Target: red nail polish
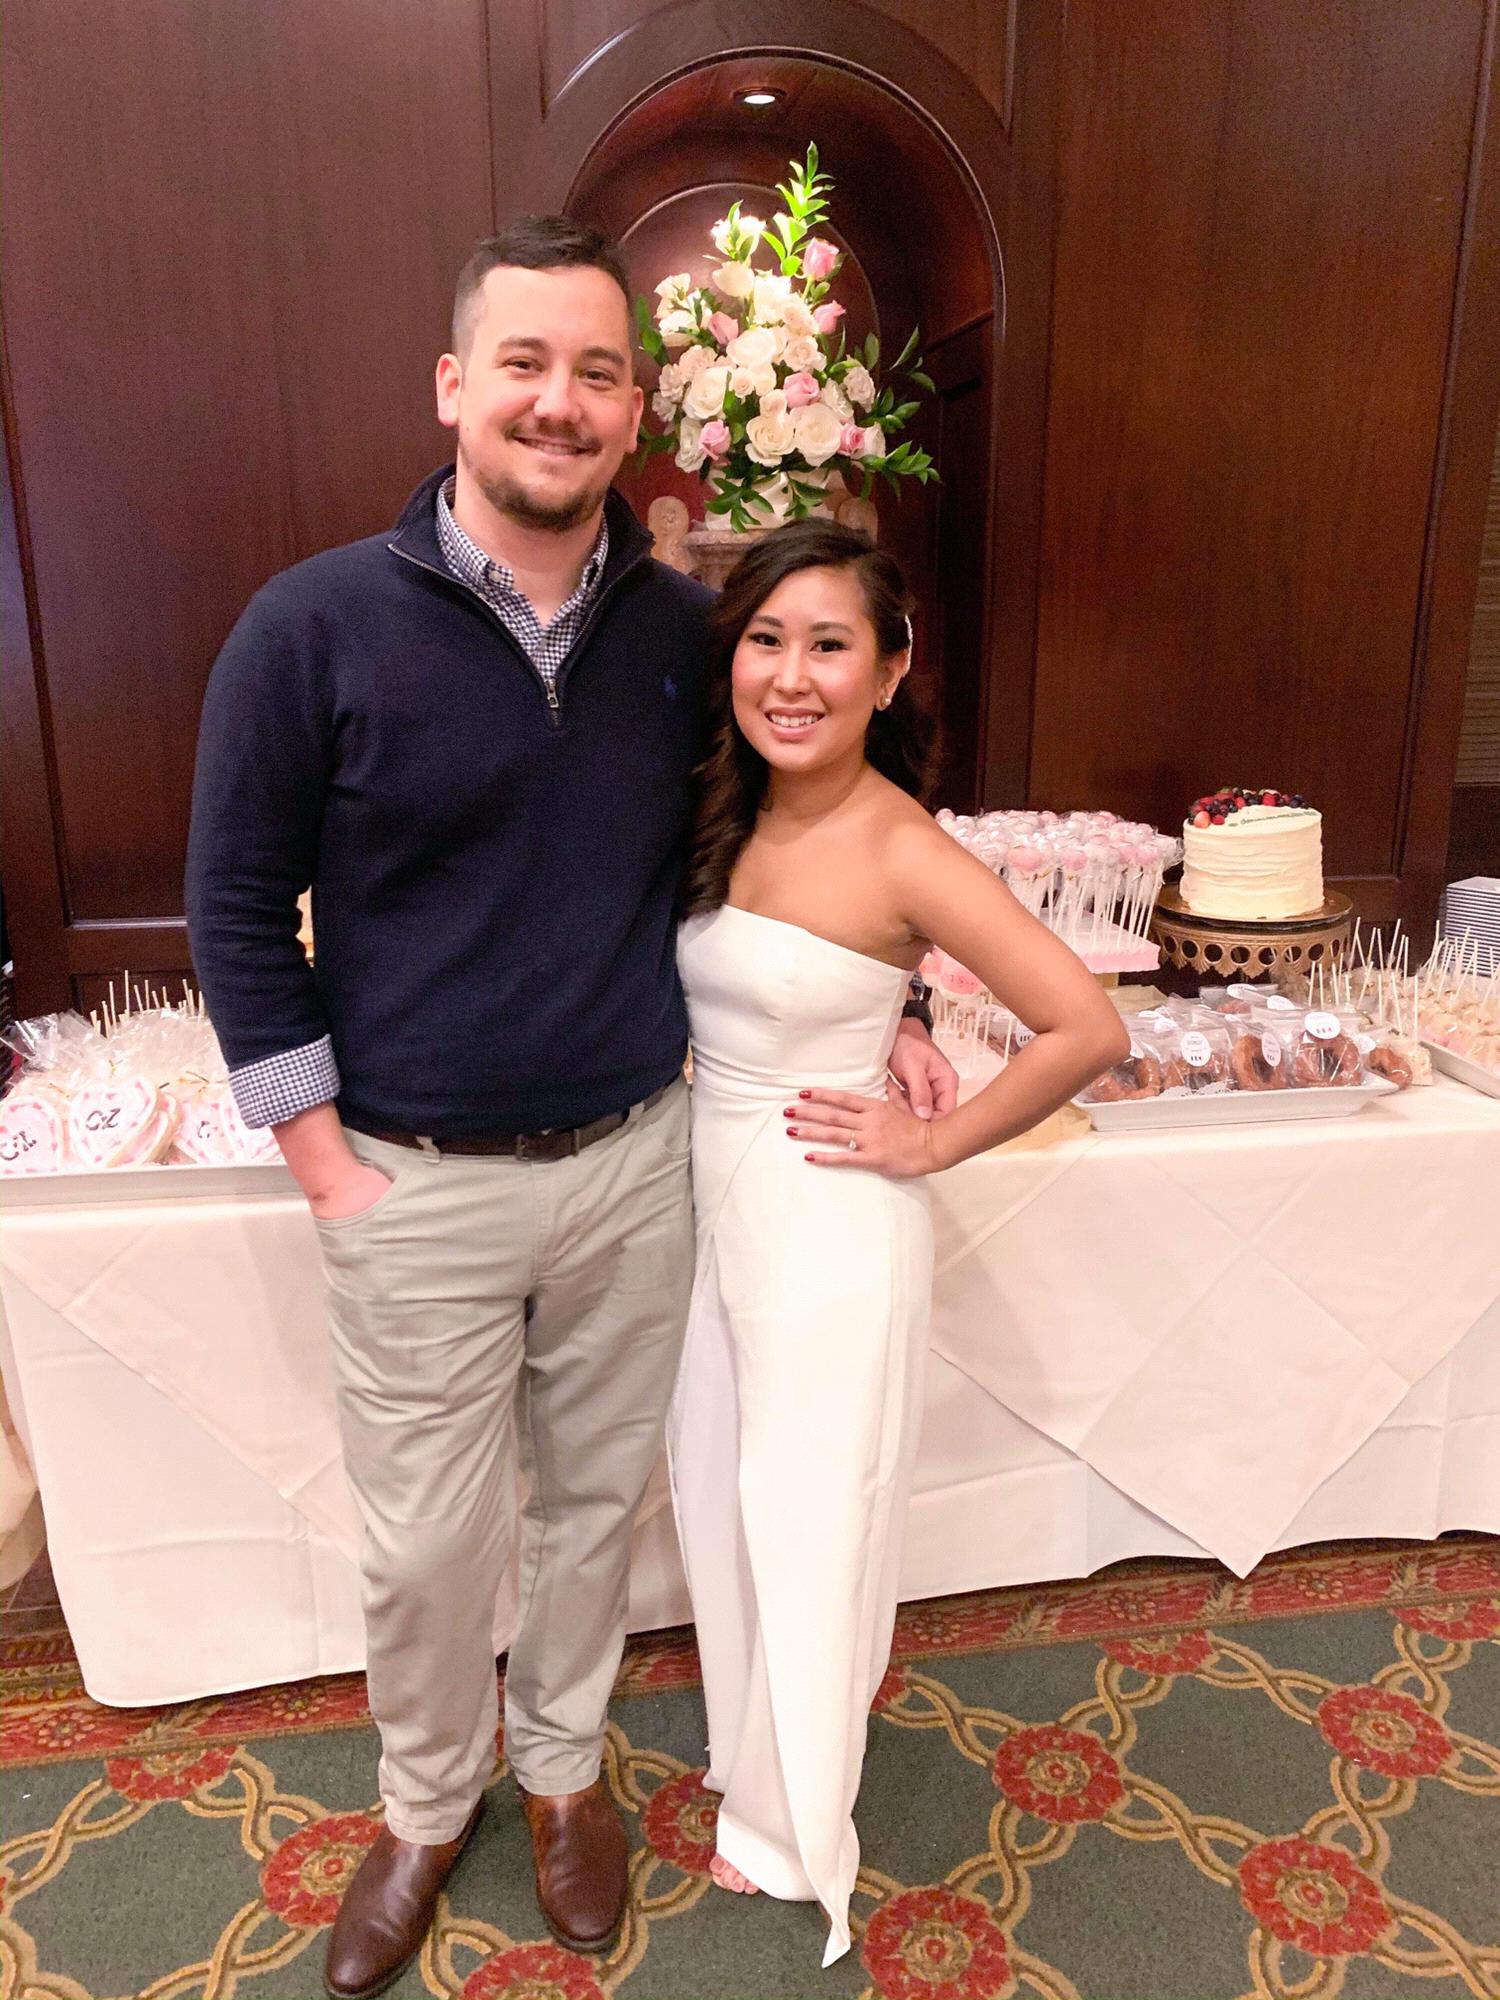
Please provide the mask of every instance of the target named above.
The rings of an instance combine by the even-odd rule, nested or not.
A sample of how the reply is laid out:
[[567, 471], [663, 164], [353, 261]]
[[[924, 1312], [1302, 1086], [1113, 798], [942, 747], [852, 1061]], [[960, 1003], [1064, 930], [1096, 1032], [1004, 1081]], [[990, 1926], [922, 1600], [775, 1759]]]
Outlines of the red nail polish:
[[812, 1153], [808, 1153], [804, 1157], [807, 1162], [811, 1163], [815, 1163], [815, 1157]]
[[811, 1092], [808, 1090], [803, 1090], [799, 1092], [799, 1098], [803, 1100], [808, 1100], [811, 1096]]
[[796, 1127], [787, 1127], [787, 1136], [791, 1137], [795, 1139], [799, 1136]]
[[782, 1116], [789, 1119], [796, 1115], [794, 1108], [790, 1107], [785, 1107]]

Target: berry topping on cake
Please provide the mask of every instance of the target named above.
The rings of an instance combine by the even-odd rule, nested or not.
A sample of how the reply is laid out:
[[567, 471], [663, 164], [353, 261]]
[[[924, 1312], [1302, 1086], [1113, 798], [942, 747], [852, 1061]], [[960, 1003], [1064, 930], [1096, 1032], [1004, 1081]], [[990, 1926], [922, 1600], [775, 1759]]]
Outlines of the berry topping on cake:
[[1194, 801], [1188, 817], [1192, 825], [1200, 828], [1225, 824], [1230, 817], [1249, 806], [1262, 808], [1307, 809], [1304, 795], [1283, 793], [1277, 790], [1252, 787], [1223, 787]]

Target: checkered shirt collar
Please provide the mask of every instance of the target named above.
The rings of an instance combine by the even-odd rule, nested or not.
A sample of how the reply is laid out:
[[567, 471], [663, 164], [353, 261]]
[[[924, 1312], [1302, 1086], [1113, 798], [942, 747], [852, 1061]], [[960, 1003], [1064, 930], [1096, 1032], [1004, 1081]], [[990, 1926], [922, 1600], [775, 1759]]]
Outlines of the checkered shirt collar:
[[[451, 508], [457, 479], [451, 475], [438, 491], [436, 512], [438, 537], [445, 560], [455, 575], [488, 598], [503, 593], [524, 600], [511, 569], [487, 554], [458, 523]], [[575, 591], [555, 616], [554, 624], [591, 599], [601, 579], [608, 554], [609, 541], [607, 524], [601, 515], [599, 535]]]

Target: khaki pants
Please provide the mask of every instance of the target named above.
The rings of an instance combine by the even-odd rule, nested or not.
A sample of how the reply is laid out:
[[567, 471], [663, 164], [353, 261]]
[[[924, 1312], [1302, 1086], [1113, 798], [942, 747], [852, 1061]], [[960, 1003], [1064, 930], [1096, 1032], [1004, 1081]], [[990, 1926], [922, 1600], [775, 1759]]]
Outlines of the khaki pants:
[[657, 1104], [579, 1155], [547, 1163], [417, 1152], [349, 1132], [356, 1156], [392, 1176], [392, 1189], [359, 1216], [317, 1224], [331, 1296], [332, 1337], [346, 1468], [364, 1523], [362, 1570], [370, 1705], [381, 1734], [380, 1788], [391, 1830], [408, 1841], [443, 1842], [460, 1831], [493, 1766], [498, 1709], [491, 1623], [512, 1544], [515, 1438], [529, 1489], [521, 1521], [519, 1622], [506, 1673], [506, 1754], [529, 1791], [560, 1794], [588, 1787], [599, 1771], [606, 1707], [623, 1646], [632, 1522], [660, 1446], [684, 1328], [693, 1261], [688, 1094], [680, 1082]]

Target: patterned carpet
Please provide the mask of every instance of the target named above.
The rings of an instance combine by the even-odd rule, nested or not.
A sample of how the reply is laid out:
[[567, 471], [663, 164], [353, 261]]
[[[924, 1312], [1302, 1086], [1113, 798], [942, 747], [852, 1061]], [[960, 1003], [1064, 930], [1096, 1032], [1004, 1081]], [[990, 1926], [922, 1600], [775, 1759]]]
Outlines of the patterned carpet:
[[[864, 1850], [853, 1953], [821, 1973], [822, 1924], [812, 1908], [728, 1897], [707, 1881], [715, 1804], [701, 1788], [703, 1718], [690, 1633], [655, 1634], [631, 1645], [617, 1689], [606, 1767], [634, 1843], [631, 1914], [615, 1952], [591, 1963], [545, 1941], [501, 1743], [485, 1822], [451, 1881], [432, 1940], [394, 1993], [466, 2000], [1001, 2000], [1027, 1993], [1048, 2000], [1383, 2000], [1386, 1995], [1500, 1996], [1500, 1541], [1466, 1536], [1427, 1546], [1347, 1545], [1272, 1559], [1242, 1583], [1211, 1564], [1132, 1563], [1083, 1582], [906, 1606], [875, 1713], [859, 1821]], [[357, 1676], [148, 1711], [106, 1711], [83, 1696], [64, 1632], [31, 1629], [0, 1646], [0, 1984], [2, 2000], [97, 2000], [128, 1995], [307, 2000], [320, 1993], [322, 1931], [374, 1831], [374, 1741]]]

